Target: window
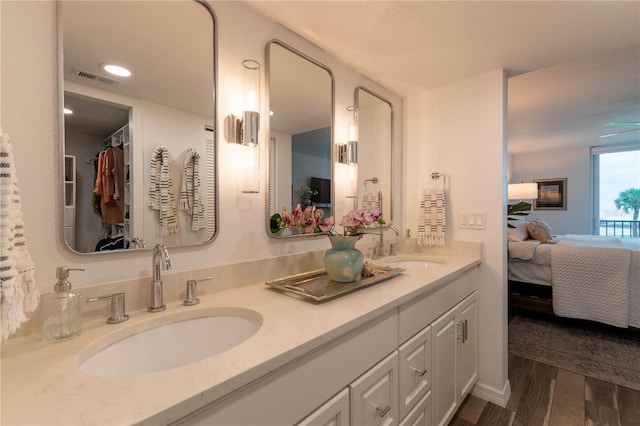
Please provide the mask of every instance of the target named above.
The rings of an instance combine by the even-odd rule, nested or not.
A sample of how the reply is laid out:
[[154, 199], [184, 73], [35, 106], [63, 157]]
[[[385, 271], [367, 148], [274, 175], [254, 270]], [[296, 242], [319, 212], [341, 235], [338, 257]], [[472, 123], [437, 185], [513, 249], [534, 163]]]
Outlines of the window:
[[637, 202], [632, 201], [625, 204], [629, 212], [617, 208], [615, 200], [620, 198], [621, 193], [633, 189], [640, 191], [640, 144], [625, 145], [596, 147], [591, 147], [594, 204], [593, 209], [594, 224], [592, 233], [596, 235], [605, 235], [623, 237], [639, 237], [640, 223], [638, 216], [638, 211], [640, 207]]

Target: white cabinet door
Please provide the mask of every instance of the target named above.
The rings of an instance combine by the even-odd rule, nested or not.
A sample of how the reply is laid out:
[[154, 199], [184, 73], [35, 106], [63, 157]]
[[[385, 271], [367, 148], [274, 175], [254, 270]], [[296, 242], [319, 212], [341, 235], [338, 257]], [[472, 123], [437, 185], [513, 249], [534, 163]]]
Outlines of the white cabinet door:
[[398, 424], [398, 359], [397, 350], [368, 371], [350, 385], [351, 424], [359, 426], [370, 425], [382, 425], [389, 426]]
[[401, 422], [399, 426], [430, 426], [433, 424], [432, 417], [432, 404], [431, 391], [429, 391]]
[[432, 323], [433, 349], [433, 396], [434, 424], [440, 425], [444, 425], [456, 410], [457, 404], [456, 377], [457, 355], [457, 334], [458, 326], [456, 320], [456, 314], [457, 310], [454, 308]]
[[431, 328], [429, 325], [412, 338], [399, 347], [399, 401], [400, 419], [403, 419], [431, 388], [432, 366], [432, 347]]
[[350, 421], [349, 408], [349, 389], [345, 388], [340, 392], [300, 422], [296, 426], [348, 426]]
[[458, 400], [462, 401], [475, 383], [477, 379], [477, 311], [476, 297], [475, 294], [460, 304], [458, 318], [462, 325], [462, 339], [458, 340], [459, 359], [458, 370], [459, 372], [457, 381], [458, 389]]

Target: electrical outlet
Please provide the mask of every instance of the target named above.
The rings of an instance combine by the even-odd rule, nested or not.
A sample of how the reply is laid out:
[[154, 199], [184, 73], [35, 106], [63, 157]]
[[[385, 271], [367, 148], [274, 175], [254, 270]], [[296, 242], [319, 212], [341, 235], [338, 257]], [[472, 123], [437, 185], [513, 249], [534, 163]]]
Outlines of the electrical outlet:
[[482, 229], [486, 229], [486, 212], [459, 212], [459, 229], [474, 229], [478, 230]]

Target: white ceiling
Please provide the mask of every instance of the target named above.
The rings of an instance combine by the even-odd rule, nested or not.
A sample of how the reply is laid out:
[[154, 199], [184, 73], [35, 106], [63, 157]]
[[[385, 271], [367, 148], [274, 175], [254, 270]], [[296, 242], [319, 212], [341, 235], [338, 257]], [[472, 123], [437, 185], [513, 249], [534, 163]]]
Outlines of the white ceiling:
[[628, 127], [615, 128], [621, 135], [602, 139], [597, 136], [614, 132], [602, 126], [609, 121], [640, 121], [640, 1], [603, 1], [364, 1], [246, 1], [249, 5], [318, 45], [369, 77], [402, 96], [410, 95], [502, 68], [511, 76], [509, 88], [509, 152], [525, 152], [554, 147], [585, 146], [638, 141], [640, 132]]

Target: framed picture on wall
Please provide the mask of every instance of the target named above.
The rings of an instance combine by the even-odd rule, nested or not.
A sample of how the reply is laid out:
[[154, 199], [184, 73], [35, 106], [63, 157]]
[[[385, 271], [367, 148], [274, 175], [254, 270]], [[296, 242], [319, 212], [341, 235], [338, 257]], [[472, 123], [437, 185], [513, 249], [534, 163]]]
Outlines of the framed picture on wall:
[[567, 210], [567, 178], [554, 178], [552, 179], [534, 179], [533, 181], [538, 184], [538, 197], [534, 203], [534, 209], [539, 210]]

